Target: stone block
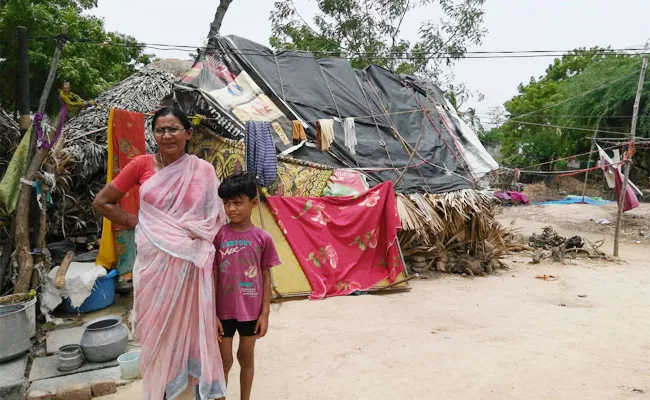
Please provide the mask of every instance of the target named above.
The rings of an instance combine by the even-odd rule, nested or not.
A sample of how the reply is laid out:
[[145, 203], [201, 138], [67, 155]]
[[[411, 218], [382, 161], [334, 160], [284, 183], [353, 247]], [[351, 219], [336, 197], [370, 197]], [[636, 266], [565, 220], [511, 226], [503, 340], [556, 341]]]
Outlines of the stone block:
[[103, 363], [95, 363], [85, 362], [78, 369], [71, 371], [59, 371], [58, 366], [58, 355], [39, 358], [34, 359], [29, 376], [29, 381], [32, 382], [41, 380], [51, 378], [75, 374], [90, 371], [115, 367], [119, 365], [116, 359]]
[[5, 400], [23, 400], [25, 397], [26, 382], [25, 375], [29, 356], [25, 355], [16, 359], [0, 363], [0, 399]]
[[98, 397], [116, 393], [117, 389], [116, 381], [111, 380], [102, 381], [91, 383], [91, 392], [94, 397]]
[[57, 400], [90, 400], [92, 397], [90, 385], [86, 383], [82, 383], [66, 386], [60, 387], [57, 391], [56, 396]]
[[31, 383], [30, 390], [40, 390], [49, 391], [53, 393], [60, 387], [77, 384], [108, 380], [113, 380], [117, 382], [118, 386], [122, 383], [120, 367], [119, 366], [105, 369], [84, 372], [63, 376], [57, 377], [34, 381]]
[[30, 391], [27, 397], [27, 400], [51, 400], [53, 396], [52, 393], [45, 391]]

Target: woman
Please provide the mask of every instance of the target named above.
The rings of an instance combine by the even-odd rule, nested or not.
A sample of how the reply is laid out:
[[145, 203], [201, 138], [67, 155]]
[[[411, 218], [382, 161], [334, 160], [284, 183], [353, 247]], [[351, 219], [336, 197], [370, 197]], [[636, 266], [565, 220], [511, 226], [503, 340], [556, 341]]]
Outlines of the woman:
[[[141, 370], [143, 378], [143, 398], [149, 400], [192, 398], [192, 394], [201, 400], [225, 397], [226, 390], [222, 364], [217, 343], [216, 320], [212, 268], [215, 251], [212, 241], [225, 221], [222, 203], [217, 194], [218, 182], [213, 165], [185, 152], [185, 147], [192, 134], [191, 124], [186, 114], [176, 108], [162, 108], [153, 117], [152, 128], [159, 150], [156, 154], [139, 156], [129, 163], [112, 182], [106, 185], [94, 200], [94, 207], [99, 213], [113, 222], [135, 228], [137, 254], [134, 266], [134, 313], [135, 329], [141, 345]], [[129, 189], [140, 184], [140, 210], [137, 216], [124, 212], [117, 204]]]

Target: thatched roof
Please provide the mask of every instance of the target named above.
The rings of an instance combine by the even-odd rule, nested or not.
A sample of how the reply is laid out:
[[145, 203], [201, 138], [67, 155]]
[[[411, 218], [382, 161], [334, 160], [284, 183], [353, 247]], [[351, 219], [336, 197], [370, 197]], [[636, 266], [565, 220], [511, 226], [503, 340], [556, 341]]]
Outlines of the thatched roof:
[[[106, 149], [106, 129], [108, 121], [109, 110], [105, 107], [98, 106], [83, 110], [78, 116], [72, 118], [65, 126], [66, 147], [75, 157], [77, 162], [76, 173], [89, 177], [105, 169]], [[150, 112], [156, 110], [160, 105], [161, 100], [172, 92], [172, 86], [177, 79], [175, 75], [161, 68], [151, 67], [139, 71], [102, 94], [96, 99], [97, 103], [109, 107], [131, 110], [137, 112]]]
[[179, 77], [184, 73], [188, 71], [193, 66], [193, 61], [176, 59], [172, 58], [168, 58], [151, 63], [144, 67], [145, 70], [150, 69], [155, 69], [164, 71], [172, 74], [177, 77]]
[[[101, 105], [83, 110], [77, 115], [70, 118], [64, 127], [65, 141], [62, 148], [56, 148], [50, 160], [50, 169], [56, 170], [57, 184], [53, 192], [56, 208], [50, 219], [50, 234], [76, 235], [97, 232], [101, 229], [97, 216], [93, 214], [91, 205], [95, 194], [104, 186], [106, 169], [106, 139], [109, 111], [108, 107], [124, 109], [139, 112], [150, 112], [159, 108], [162, 100], [172, 93], [172, 88], [179, 75], [191, 67], [192, 63], [171, 59], [153, 63], [132, 75], [96, 98], [97, 103]], [[155, 144], [147, 123], [147, 143], [150, 151]]]
[[18, 123], [7, 113], [2, 109], [0, 109], [0, 178], [1, 178], [13, 154], [21, 139]]

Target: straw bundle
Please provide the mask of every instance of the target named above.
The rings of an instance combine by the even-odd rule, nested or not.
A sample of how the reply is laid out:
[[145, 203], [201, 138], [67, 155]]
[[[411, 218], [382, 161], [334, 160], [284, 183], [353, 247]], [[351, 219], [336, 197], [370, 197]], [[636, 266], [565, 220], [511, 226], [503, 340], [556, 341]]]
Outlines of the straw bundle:
[[404, 228], [400, 234], [400, 244], [406, 258], [415, 259], [417, 264], [422, 266], [422, 260], [426, 259], [426, 268], [420, 267], [418, 272], [435, 265], [435, 270], [476, 274], [488, 273], [501, 264], [500, 260], [510, 251], [512, 234], [494, 219], [494, 199], [487, 193], [469, 189], [460, 191], [438, 194], [397, 194], [398, 211]]

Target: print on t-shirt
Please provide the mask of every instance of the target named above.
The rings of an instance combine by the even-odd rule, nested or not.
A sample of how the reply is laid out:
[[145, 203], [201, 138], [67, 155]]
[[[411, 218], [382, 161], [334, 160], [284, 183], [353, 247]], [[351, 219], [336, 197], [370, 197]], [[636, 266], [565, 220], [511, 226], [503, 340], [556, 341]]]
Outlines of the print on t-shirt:
[[262, 309], [263, 291], [262, 270], [281, 264], [272, 240], [268, 233], [256, 227], [244, 232], [234, 231], [226, 224], [215, 238], [215, 247], [217, 251], [215, 264], [217, 276], [217, 314], [220, 319], [236, 319], [240, 321], [252, 321], [258, 319]]

